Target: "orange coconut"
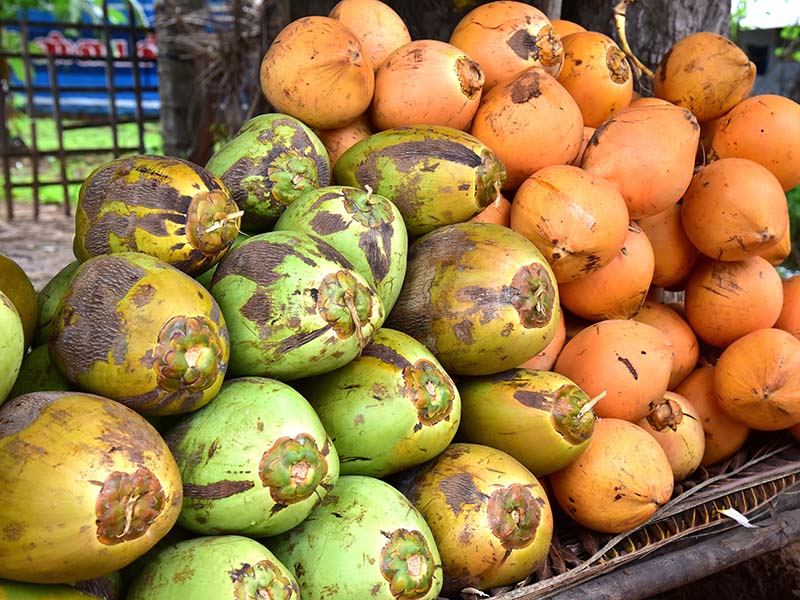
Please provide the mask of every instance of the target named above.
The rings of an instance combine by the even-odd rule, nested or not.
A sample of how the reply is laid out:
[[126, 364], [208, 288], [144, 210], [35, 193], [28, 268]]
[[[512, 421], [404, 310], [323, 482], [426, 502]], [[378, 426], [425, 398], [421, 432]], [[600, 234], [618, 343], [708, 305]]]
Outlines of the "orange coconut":
[[700, 254], [686, 234], [681, 219], [681, 206], [679, 202], [656, 214], [638, 219], [637, 223], [647, 236], [653, 248], [654, 258], [654, 270], [652, 282], [653, 286], [668, 288], [678, 285], [687, 277], [696, 264]]
[[510, 226], [534, 243], [549, 262], [559, 283], [582, 278], [611, 262], [619, 253], [626, 239], [629, 222], [627, 207], [619, 191], [607, 181], [573, 165], [554, 165], [540, 170], [525, 179], [516, 192], [511, 207]]
[[684, 307], [687, 320], [699, 338], [712, 346], [723, 348], [735, 340], [755, 330], [773, 326], [781, 313], [783, 298], [781, 278], [775, 268], [758, 255], [739, 261], [719, 261], [706, 257], [702, 257], [686, 281], [684, 293]]
[[593, 321], [612, 318], [626, 319], [635, 315], [641, 307], [650, 288], [654, 271], [654, 255], [652, 247], [645, 233], [632, 221], [627, 229], [623, 245], [614, 258], [606, 265], [577, 280], [560, 283], [559, 288], [562, 305], [573, 313]]
[[576, 156], [569, 164], [576, 166], [580, 166], [583, 156], [585, 150], [590, 140], [595, 133], [596, 129], [592, 127], [584, 126], [583, 129], [583, 133], [580, 150]]
[[672, 468], [663, 449], [653, 436], [636, 424], [614, 418], [603, 418], [596, 422], [591, 440], [585, 451], [571, 464], [549, 476], [550, 487], [559, 505], [576, 522], [592, 530], [608, 533], [621, 533], [641, 525], [651, 517], [657, 509], [670, 499], [674, 486]]
[[514, 77], [501, 83], [484, 94], [472, 122], [470, 133], [491, 148], [497, 155], [506, 168], [507, 176], [503, 190], [515, 190], [526, 177], [547, 166], [570, 163], [580, 150], [583, 133], [583, 122], [579, 107], [575, 101], [553, 76], [538, 67], [531, 67]]
[[653, 406], [666, 392], [670, 377], [673, 358], [673, 352], [668, 338], [662, 331], [650, 325], [633, 320], [613, 319], [592, 324], [579, 332], [566, 342], [557, 359], [553, 370], [569, 378], [592, 397], [607, 393], [593, 408], [597, 416], [619, 418], [637, 422], [648, 414]]
[[315, 132], [320, 139], [327, 150], [331, 166], [334, 165], [338, 159], [349, 147], [373, 134], [374, 132], [365, 114], [361, 115], [354, 121], [342, 127], [331, 129], [315, 129]]
[[260, 76], [262, 90], [268, 102], [279, 112], [288, 114], [301, 120], [311, 127], [329, 129], [341, 127], [353, 121], [368, 109], [374, 90], [373, 65], [363, 52], [358, 38], [339, 20], [321, 16], [309, 16], [292, 21], [277, 35], [267, 50], [261, 63]]
[[684, 318], [679, 315], [676, 311], [664, 304], [651, 300], [647, 300], [639, 311], [633, 318], [638, 321], [654, 326], [663, 332], [669, 340], [672, 346], [674, 356], [668, 388], [673, 389], [690, 373], [696, 368], [699, 358], [699, 345], [696, 335]]
[[611, 38], [599, 32], [587, 31], [572, 34], [562, 39], [564, 50], [563, 66], [557, 79], [573, 97], [580, 108], [585, 125], [596, 128], [616, 112], [628, 105], [631, 101], [633, 88], [633, 76], [624, 53]]
[[598, 128], [585, 150], [581, 167], [608, 179], [617, 185], [626, 201], [632, 220], [662, 212], [679, 200], [691, 181], [693, 173], [700, 129], [696, 118], [686, 109], [665, 105], [656, 105], [627, 109], [611, 117]]
[[569, 20], [561, 19], [550, 19], [551, 23], [556, 33], [561, 39], [563, 42], [563, 38], [573, 33], [588, 31], [584, 27], [579, 24]]
[[714, 371], [715, 367], [711, 365], [704, 365], [697, 368], [691, 373], [676, 387], [674, 391], [689, 400], [698, 413], [705, 437], [705, 448], [701, 462], [702, 467], [714, 464], [731, 457], [743, 446], [749, 435], [750, 429], [747, 425], [728, 416], [720, 407], [713, 387]]
[[664, 450], [672, 469], [675, 482], [681, 482], [694, 472], [700, 465], [705, 451], [705, 436], [699, 412], [688, 399], [674, 392], [668, 391], [644, 419], [637, 423], [654, 437]]
[[497, 194], [496, 199], [479, 213], [470, 219], [471, 221], [486, 222], [494, 223], [510, 227], [511, 202], [506, 197], [501, 194]]
[[752, 332], [738, 339], [725, 348], [715, 366], [713, 386], [721, 408], [731, 417], [757, 430], [773, 431], [786, 428], [800, 422], [800, 340], [784, 330], [773, 328], [764, 328]]
[[487, 90], [499, 83], [518, 74], [528, 68], [536, 66], [541, 67], [554, 77], [558, 75], [563, 61], [563, 50], [560, 39], [546, 15], [539, 9], [526, 3], [511, 1], [494, 1], [477, 6], [462, 18], [452, 32], [448, 42], [461, 49], [481, 65], [486, 79], [485, 86]]
[[379, 0], [341, 0], [331, 10], [328, 16], [340, 21], [350, 29], [359, 40], [362, 50], [377, 71], [384, 59], [394, 50], [411, 41], [411, 36], [403, 19], [389, 6]]
[[779, 181], [768, 169], [753, 161], [741, 158], [724, 158], [712, 162], [701, 168], [692, 181], [683, 197], [681, 215], [682, 224], [692, 244], [704, 254], [718, 260], [740, 260], [756, 254], [777, 244], [783, 237], [789, 225], [789, 217], [787, 200]]
[[732, 108], [723, 119], [712, 140], [711, 157], [716, 158], [737, 157], [749, 159], [759, 163], [768, 169], [777, 177], [785, 192], [800, 184], [800, 154], [795, 147], [800, 136], [800, 104], [786, 97], [772, 94], [762, 94], [745, 99]]
[[412, 125], [441, 125], [463, 130], [468, 127], [479, 104], [484, 82], [484, 75], [479, 64], [458, 48], [445, 42], [427, 39], [410, 42], [392, 51], [375, 73], [375, 89], [370, 113], [374, 126], [379, 130]]
[[551, 341], [536, 355], [519, 366], [523, 368], [535, 370], [550, 371], [555, 364], [557, 358], [563, 347], [566, 342], [566, 324], [563, 310], [559, 312], [558, 321], [555, 335]]
[[702, 122], [717, 119], [749, 95], [756, 77], [756, 68], [745, 52], [729, 39], [715, 32], [695, 32], [676, 41], [665, 55], [657, 67], [653, 81], [653, 96], [666, 99], [675, 104], [687, 108]]
[[780, 314], [774, 325], [774, 327], [787, 331], [800, 339], [800, 275], [795, 274], [782, 280], [783, 298], [782, 306]]

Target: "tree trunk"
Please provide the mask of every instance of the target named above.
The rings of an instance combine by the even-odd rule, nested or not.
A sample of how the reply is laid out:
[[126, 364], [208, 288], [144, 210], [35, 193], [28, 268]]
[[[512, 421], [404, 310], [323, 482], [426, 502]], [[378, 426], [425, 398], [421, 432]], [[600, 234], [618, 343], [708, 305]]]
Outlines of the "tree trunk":
[[[730, 2], [726, 0], [635, 0], [626, 9], [627, 20], [626, 35], [632, 51], [644, 65], [654, 70], [663, 56], [677, 40], [693, 32], [709, 31], [728, 36], [730, 31]], [[588, 29], [605, 33], [621, 43], [614, 26], [613, 13], [617, 0], [562, 0], [562, 18], [578, 23]], [[640, 91], [644, 95], [649, 95], [651, 87], [648, 82]]]

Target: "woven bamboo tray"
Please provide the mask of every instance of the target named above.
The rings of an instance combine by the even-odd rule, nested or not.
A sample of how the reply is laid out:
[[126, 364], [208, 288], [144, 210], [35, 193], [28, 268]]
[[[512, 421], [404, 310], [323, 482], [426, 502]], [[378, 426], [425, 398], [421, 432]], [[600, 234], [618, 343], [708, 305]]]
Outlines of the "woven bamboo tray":
[[[763, 434], [755, 432], [739, 453], [729, 460], [708, 469], [701, 468], [690, 479], [676, 486], [671, 500], [641, 526], [619, 535], [600, 534], [578, 526], [555, 507], [556, 529], [548, 558], [540, 570], [514, 586], [491, 590], [488, 595], [494, 600], [536, 600], [548, 598], [563, 600], [623, 598], [627, 600], [637, 600], [701, 578], [743, 561], [800, 540], [800, 445], [793, 437], [780, 433]], [[720, 511], [733, 508], [744, 516], [753, 527], [745, 526]], [[462, 593], [463, 600], [471, 600], [486, 596]]]

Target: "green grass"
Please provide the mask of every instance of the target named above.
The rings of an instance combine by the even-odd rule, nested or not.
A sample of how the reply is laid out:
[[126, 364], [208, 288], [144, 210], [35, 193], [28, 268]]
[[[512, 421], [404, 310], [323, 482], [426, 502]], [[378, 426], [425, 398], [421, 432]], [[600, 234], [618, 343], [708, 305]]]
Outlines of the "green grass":
[[[85, 148], [109, 148], [109, 153], [71, 156], [66, 159], [67, 178], [83, 180], [97, 167], [113, 158], [113, 146], [112, 129], [107, 125], [63, 131], [63, 146], [65, 150], [77, 150]], [[40, 184], [39, 191], [40, 202], [60, 204], [64, 201], [63, 187], [59, 184], [42, 186], [43, 182], [58, 181], [61, 177], [61, 168], [57, 156], [40, 157], [38, 180]], [[36, 118], [34, 122], [37, 147], [40, 151], [58, 150], [58, 140], [56, 124], [52, 118]], [[31, 127], [31, 118], [22, 112], [15, 112], [9, 123], [10, 136], [20, 138], [29, 148], [33, 147], [33, 133]], [[144, 126], [144, 149], [146, 153], [162, 154], [163, 146], [160, 124], [156, 122], [146, 122]], [[26, 157], [20, 157], [11, 167], [11, 182], [16, 183], [33, 183], [32, 161]], [[138, 125], [134, 123], [117, 125], [118, 146], [136, 148], [139, 143]], [[33, 202], [33, 190], [29, 187], [18, 187], [13, 190], [13, 202]], [[76, 202], [80, 184], [73, 184], [68, 187], [68, 197], [72, 203]], [[5, 184], [4, 175], [0, 171], [0, 191]]]

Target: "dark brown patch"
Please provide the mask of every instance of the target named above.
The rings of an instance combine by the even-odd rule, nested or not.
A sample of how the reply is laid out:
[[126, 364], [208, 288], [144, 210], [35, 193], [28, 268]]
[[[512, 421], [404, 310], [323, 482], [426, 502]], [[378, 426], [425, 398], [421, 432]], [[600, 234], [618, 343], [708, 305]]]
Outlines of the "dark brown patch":
[[392, 257], [392, 240], [395, 231], [391, 223], [383, 222], [379, 227], [368, 230], [359, 238], [359, 247], [364, 254], [367, 260], [373, 280], [377, 283], [382, 282], [389, 273], [392, 266], [391, 255]]
[[474, 343], [473, 331], [474, 327], [473, 323], [467, 319], [465, 319], [453, 326], [453, 332], [458, 340], [466, 344], [470, 344]]
[[530, 390], [518, 390], [513, 394], [514, 399], [526, 407], [538, 409], [549, 412], [553, 403], [550, 395]]
[[184, 497], [192, 499], [223, 499], [248, 490], [255, 486], [254, 482], [246, 480], [241, 481], [221, 480], [216, 482], [208, 484], [200, 485], [184, 483], [183, 487]]
[[312, 230], [319, 235], [325, 235], [345, 231], [348, 227], [349, 223], [343, 219], [341, 215], [325, 211], [320, 211], [313, 216], [309, 224]]
[[383, 344], [373, 342], [365, 346], [361, 354], [362, 356], [374, 358], [382, 362], [395, 367], [401, 370], [411, 365], [410, 361], [404, 356], [400, 354], [394, 349]]
[[283, 339], [277, 346], [275, 351], [278, 355], [283, 354], [300, 347], [327, 333], [333, 326], [327, 325], [314, 331], [303, 331], [297, 332]]
[[523, 60], [527, 60], [532, 56], [538, 55], [539, 50], [536, 36], [530, 35], [532, 34], [523, 28], [515, 31], [506, 42], [509, 47], [517, 56]]
[[454, 515], [458, 515], [465, 505], [482, 503], [485, 497], [477, 488], [471, 476], [467, 473], [458, 473], [440, 480], [438, 487], [445, 496], [445, 501], [450, 508]]
[[146, 284], [137, 287], [135, 292], [131, 297], [131, 303], [138, 308], [145, 306], [151, 302], [155, 295], [156, 291], [154, 287], [150, 284]]
[[38, 418], [44, 410], [64, 396], [73, 394], [70, 392], [54, 391], [34, 392], [15, 397], [0, 405], [0, 439], [16, 434], [25, 429]]
[[[269, 291], [256, 289], [252, 294], [240, 310], [242, 316], [261, 327], [262, 326], [266, 327], [273, 319], [272, 295]], [[267, 331], [260, 331], [262, 337]]]
[[275, 271], [290, 256], [296, 256], [310, 266], [316, 266], [315, 261], [299, 252], [292, 244], [284, 241], [274, 242], [265, 237], [271, 234], [262, 234], [262, 236], [252, 238], [248, 241], [230, 251], [220, 262], [212, 279], [211, 287], [228, 275], [236, 275], [247, 278], [266, 288], [287, 275]]
[[511, 98], [513, 103], [518, 104], [526, 103], [532, 99], [537, 98], [542, 95], [541, 84], [541, 75], [537, 70], [532, 70], [524, 73], [515, 80], [511, 85]]
[[625, 366], [632, 375], [634, 380], [638, 380], [638, 374], [636, 370], [630, 360], [624, 357], [617, 356], [617, 360], [625, 365]]

